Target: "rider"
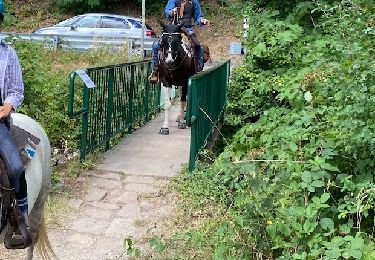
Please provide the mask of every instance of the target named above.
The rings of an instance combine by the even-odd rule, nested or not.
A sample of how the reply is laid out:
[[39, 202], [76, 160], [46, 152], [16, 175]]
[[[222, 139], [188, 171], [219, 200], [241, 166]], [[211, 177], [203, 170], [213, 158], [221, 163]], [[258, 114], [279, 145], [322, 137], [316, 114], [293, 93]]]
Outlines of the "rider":
[[[11, 111], [15, 111], [22, 102], [24, 98], [24, 87], [22, 77], [22, 73], [16, 52], [13, 48], [9, 46], [4, 42], [0, 40], [0, 157], [4, 160], [9, 176], [11, 185], [15, 192], [18, 206], [20, 210], [19, 223], [25, 223], [28, 227], [28, 211], [27, 188], [26, 184], [24, 166], [12, 136], [9, 131], [9, 118]], [[0, 24], [2, 23], [5, 13], [5, 8], [3, 0], [0, 0]]]
[[[202, 48], [195, 34], [192, 29], [192, 19], [198, 25], [209, 25], [210, 21], [204, 18], [198, 0], [169, 0], [165, 8], [165, 13], [168, 18], [173, 19], [176, 15], [182, 18], [181, 22], [184, 26], [183, 30], [187, 33], [195, 46], [196, 51], [197, 49], [198, 71], [201, 71], [203, 68], [203, 53]], [[152, 72], [149, 78], [151, 83], [158, 83], [158, 70], [157, 66], [158, 62], [159, 39], [153, 43], [152, 62]]]

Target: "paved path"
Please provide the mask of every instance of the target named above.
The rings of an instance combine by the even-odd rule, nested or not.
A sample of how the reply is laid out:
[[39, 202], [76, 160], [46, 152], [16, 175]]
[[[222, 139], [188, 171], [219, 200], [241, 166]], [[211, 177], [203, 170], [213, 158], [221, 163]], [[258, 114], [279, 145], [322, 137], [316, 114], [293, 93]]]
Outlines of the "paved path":
[[157, 134], [165, 117], [162, 112], [155, 120], [148, 123], [127, 137], [120, 143], [105, 154], [104, 161], [93, 170], [81, 175], [78, 181], [82, 184], [82, 188], [85, 192], [77, 198], [68, 200], [69, 208], [76, 209], [62, 220], [62, 227], [49, 230], [49, 237], [56, 253], [61, 260], [92, 260], [127, 259], [124, 249], [123, 242], [125, 238], [131, 237], [135, 240], [139, 240], [146, 235], [148, 226], [170, 212], [170, 206], [159, 193], [160, 184], [166, 181], [180, 169], [182, 164], [188, 162], [190, 139], [190, 129], [178, 129], [175, 120], [178, 114], [178, 105], [173, 105], [170, 114], [170, 136], [164, 136]]

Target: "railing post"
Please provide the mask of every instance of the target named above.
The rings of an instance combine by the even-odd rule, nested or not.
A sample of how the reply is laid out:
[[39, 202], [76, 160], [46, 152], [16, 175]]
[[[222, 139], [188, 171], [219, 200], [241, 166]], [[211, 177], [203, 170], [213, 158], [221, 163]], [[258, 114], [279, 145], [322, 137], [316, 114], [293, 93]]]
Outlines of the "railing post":
[[198, 102], [197, 87], [191, 79], [189, 79], [188, 86], [188, 101], [189, 109], [190, 113], [187, 115], [191, 118], [188, 119], [191, 129], [190, 155], [189, 158], [189, 172], [193, 171], [195, 167], [195, 161], [197, 153], [197, 143], [198, 131], [197, 133], [198, 128], [196, 124], [197, 124]]
[[83, 112], [82, 117], [82, 132], [81, 139], [80, 156], [80, 160], [84, 162], [87, 150], [87, 143], [88, 123], [88, 118], [89, 98], [89, 90], [85, 85], [83, 92], [83, 110], [86, 112]]
[[144, 105], [145, 103], [145, 122], [147, 122], [149, 118], [150, 104], [149, 106], [150, 93], [150, 89], [151, 85], [147, 77], [148, 74], [147, 73], [145, 81], [146, 87], [145, 100]]
[[69, 90], [70, 94], [69, 92], [68, 109], [68, 114], [71, 119], [74, 115], [74, 111], [73, 113], [74, 107], [74, 91], [75, 89], [74, 84], [76, 73], [74, 72], [73, 71], [70, 75]]
[[108, 93], [107, 106], [106, 125], [106, 149], [107, 151], [110, 147], [110, 141], [112, 133], [112, 123], [113, 105], [113, 101], [114, 81], [114, 67], [113, 67], [108, 70], [108, 79], [107, 77], [108, 83]]
[[133, 114], [133, 100], [135, 84], [135, 66], [133, 65], [131, 65], [131, 77], [130, 82], [129, 99], [129, 108], [128, 129], [128, 133], [130, 133], [132, 132]]

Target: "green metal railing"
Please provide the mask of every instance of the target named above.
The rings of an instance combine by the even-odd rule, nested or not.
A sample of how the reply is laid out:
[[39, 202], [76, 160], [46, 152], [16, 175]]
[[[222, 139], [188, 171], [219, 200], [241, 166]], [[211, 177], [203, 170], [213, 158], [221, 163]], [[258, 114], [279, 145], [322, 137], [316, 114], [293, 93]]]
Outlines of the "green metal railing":
[[[70, 76], [70, 92], [68, 108], [68, 113], [71, 118], [81, 116], [82, 125], [80, 155], [80, 159], [84, 160], [86, 155], [98, 148], [104, 146], [109, 149], [111, 140], [121, 133], [130, 132], [137, 127], [151, 119], [151, 115], [159, 111], [160, 95], [160, 85], [151, 85], [148, 81], [148, 77], [150, 70], [150, 60], [128, 63], [118, 65], [86, 69], [85, 71], [95, 85], [95, 87], [89, 88], [82, 80], [78, 80], [77, 72], [72, 72]], [[78, 111], [74, 111], [74, 107], [81, 107]]]
[[218, 122], [222, 119], [226, 103], [226, 90], [229, 79], [230, 69], [230, 62], [229, 60], [215, 67], [193, 76], [189, 80], [188, 89], [187, 112], [187, 123], [191, 128], [191, 140], [190, 149], [189, 170], [193, 172], [196, 158], [200, 150], [204, 148], [211, 135], [217, 126]]

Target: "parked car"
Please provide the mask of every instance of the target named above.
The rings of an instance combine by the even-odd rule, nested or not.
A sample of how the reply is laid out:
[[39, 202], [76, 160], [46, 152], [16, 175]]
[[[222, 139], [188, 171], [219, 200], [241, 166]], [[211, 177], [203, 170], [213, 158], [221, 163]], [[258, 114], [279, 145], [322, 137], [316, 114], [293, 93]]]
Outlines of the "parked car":
[[[142, 21], [141, 19], [128, 16], [100, 13], [89, 13], [87, 14], [79, 15], [61, 22], [53, 26], [39, 29], [33, 32], [36, 34], [49, 35], [71, 35], [82, 36], [86, 35], [103, 36], [112, 36], [114, 37], [119, 36], [123, 37], [124, 36], [131, 38], [141, 39], [142, 25]], [[156, 38], [155, 33], [150, 26], [145, 24], [144, 35], [145, 39], [152, 38]]]

